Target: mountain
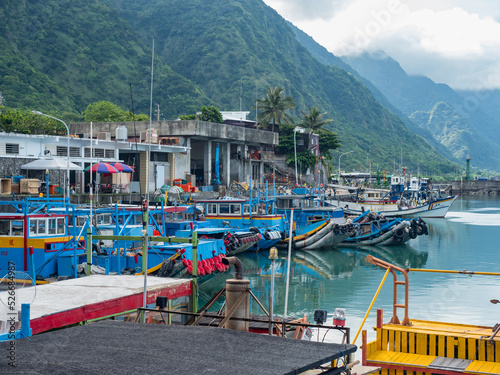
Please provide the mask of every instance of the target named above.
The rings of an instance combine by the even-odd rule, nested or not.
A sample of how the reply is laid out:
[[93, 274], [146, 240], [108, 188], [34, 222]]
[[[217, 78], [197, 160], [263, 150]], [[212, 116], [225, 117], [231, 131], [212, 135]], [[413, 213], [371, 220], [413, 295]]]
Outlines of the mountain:
[[[80, 112], [93, 102], [103, 100], [111, 101], [125, 109], [131, 109], [131, 84], [135, 108], [148, 114], [150, 92], [149, 85], [151, 70], [151, 43], [145, 44], [139, 40], [133, 28], [119, 16], [118, 12], [99, 0], [45, 0], [41, 2], [33, 0], [20, 1], [5, 0], [0, 3], [0, 49], [0, 88], [7, 106], [14, 108], [36, 109], [51, 112]], [[173, 71], [161, 61], [156, 61], [155, 76], [157, 90], [162, 90], [161, 103], [169, 103], [170, 115], [175, 116], [183, 112], [193, 112], [209, 101], [196, 85]]]
[[391, 112], [395, 114], [413, 133], [422, 137], [445, 158], [458, 163], [459, 161], [448, 148], [435, 139], [425, 128], [417, 125], [405, 114], [388, 100], [384, 95], [372, 82], [361, 75], [345, 61], [335, 55], [319, 44], [311, 37], [290, 23], [289, 23], [298, 41], [319, 61], [327, 65], [339, 67], [350, 73], [360, 80], [370, 91], [376, 100]]
[[[428, 129], [428, 121], [418, 122], [422, 119], [421, 112], [430, 113], [436, 115], [441, 110], [446, 108], [444, 112], [437, 116], [441, 121], [433, 120], [433, 126], [439, 126], [440, 130], [434, 134], [448, 134], [440, 140], [454, 155], [464, 161], [464, 151], [469, 152], [474, 166], [487, 170], [500, 171], [500, 149], [497, 145], [500, 141], [500, 136], [498, 130], [500, 123], [494, 116], [498, 112], [490, 111], [491, 115], [487, 114], [483, 109], [498, 107], [493, 105], [495, 96], [491, 94], [491, 102], [479, 100], [480, 94], [472, 92], [458, 93], [445, 84], [437, 84], [427, 77], [415, 76], [408, 76], [397, 62], [382, 52], [360, 54], [356, 56], [348, 56], [341, 58], [367, 79], [397, 108], [424, 129]], [[445, 144], [443, 140], [454, 138], [454, 142]], [[463, 130], [465, 126], [468, 137], [464, 137]], [[443, 105], [439, 103], [446, 103], [451, 109]], [[457, 134], [451, 135], [456, 130]], [[457, 120], [461, 125], [457, 126]], [[464, 143], [457, 141], [462, 139]]]
[[[248, 109], [254, 105], [256, 97], [263, 97], [268, 86], [282, 86], [297, 104], [296, 115], [309, 107], [317, 106], [335, 120], [330, 129], [338, 133], [343, 145], [341, 151], [356, 150], [345, 162], [352, 161], [350, 167], [366, 170], [370, 161], [376, 158], [383, 167], [389, 169], [396, 158], [394, 145], [405, 145], [408, 167], [417, 169], [419, 164], [431, 165], [437, 171], [454, 170], [454, 166], [443, 158], [423, 139], [412, 134], [401, 120], [378, 103], [371, 93], [355, 76], [336, 66], [328, 66], [316, 59], [296, 38], [291, 26], [271, 8], [260, 1], [250, 0], [216, 0], [209, 2], [198, 0], [187, 2], [180, 0], [105, 0], [113, 7], [131, 24], [145, 42], [153, 36], [158, 43], [158, 53], [174, 70], [195, 83], [224, 110]], [[397, 161], [400, 154], [400, 149], [397, 153]]]
[[0, 26], [0, 44], [4, 49], [0, 58], [0, 87], [7, 106], [48, 111], [78, 113], [95, 101], [109, 100], [128, 110], [133, 99], [136, 111], [148, 113], [151, 70], [151, 49], [154, 41], [154, 84], [153, 97], [166, 118], [175, 118], [179, 115], [193, 113], [205, 105], [215, 105], [222, 110], [249, 110], [269, 86], [284, 86], [287, 95], [292, 96], [297, 104], [295, 116], [315, 105], [335, 122], [328, 127], [338, 134], [343, 146], [334, 156], [346, 151], [355, 151], [341, 161], [349, 169], [367, 170], [369, 164], [377, 164], [382, 169], [390, 170], [403, 153], [406, 166], [416, 171], [420, 165], [436, 175], [453, 171], [456, 167], [443, 157], [423, 138], [412, 133], [405, 123], [379, 103], [370, 91], [356, 76], [336, 66], [329, 66], [317, 60], [297, 39], [289, 24], [271, 8], [259, 0], [189, 0], [48, 0], [41, 2], [34, 0], [15, 1], [7, 0], [0, 3], [0, 15], [4, 21]]

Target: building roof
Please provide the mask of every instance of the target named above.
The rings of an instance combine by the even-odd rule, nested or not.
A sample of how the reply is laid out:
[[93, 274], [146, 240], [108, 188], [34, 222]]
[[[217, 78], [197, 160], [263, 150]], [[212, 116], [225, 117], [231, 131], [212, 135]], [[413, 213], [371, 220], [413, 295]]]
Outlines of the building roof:
[[[173, 326], [113, 321], [102, 322], [55, 331], [34, 336], [28, 340], [18, 340], [15, 347], [16, 367], [7, 367], [8, 356], [4, 355], [0, 356], [0, 367], [9, 369], [9, 374], [49, 374], [53, 375], [74, 373], [127, 374], [146, 374], [161, 373], [176, 374], [261, 375], [297, 374], [344, 356], [355, 351], [357, 346], [346, 344], [332, 344], [282, 338], [278, 337], [211, 327], [191, 326]], [[7, 354], [9, 342], [0, 344], [0, 349]]]

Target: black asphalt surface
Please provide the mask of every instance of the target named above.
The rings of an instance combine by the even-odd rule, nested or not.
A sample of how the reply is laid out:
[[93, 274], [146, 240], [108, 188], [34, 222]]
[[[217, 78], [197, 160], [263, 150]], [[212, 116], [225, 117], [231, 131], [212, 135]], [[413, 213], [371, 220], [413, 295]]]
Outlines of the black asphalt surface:
[[297, 374], [353, 352], [357, 349], [355, 345], [330, 344], [281, 338], [257, 334], [210, 327], [172, 326], [114, 321], [109, 320], [87, 325], [69, 328], [37, 335], [30, 338], [16, 341], [15, 350], [16, 367], [9, 366], [9, 342], [0, 343], [0, 374], [31, 374], [54, 375], [85, 374], [167, 374], [262, 375]]

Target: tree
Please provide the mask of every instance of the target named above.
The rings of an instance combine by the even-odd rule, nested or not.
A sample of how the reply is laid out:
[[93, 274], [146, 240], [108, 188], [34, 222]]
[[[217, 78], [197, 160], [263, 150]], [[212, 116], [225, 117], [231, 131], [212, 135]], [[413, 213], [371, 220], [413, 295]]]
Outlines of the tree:
[[108, 101], [101, 101], [90, 104], [83, 113], [84, 121], [88, 122], [92, 121], [99, 122], [110, 122], [129, 121], [133, 121], [135, 116], [135, 121], [145, 121], [149, 120], [149, 116], [144, 114], [136, 114], [133, 117], [131, 112], [122, 109], [118, 106]]
[[216, 107], [212, 106], [203, 106], [201, 110], [200, 120], [203, 121], [207, 121], [217, 123], [221, 123], [223, 122], [223, 118], [221, 113]]
[[317, 133], [318, 133], [319, 137], [319, 154], [329, 160], [331, 160], [332, 156], [330, 151], [338, 149], [340, 146], [341, 141], [338, 138], [337, 133], [334, 133], [329, 130], [325, 129], [319, 129]]
[[293, 119], [284, 111], [295, 108], [295, 104], [292, 97], [287, 97], [283, 98], [284, 88], [278, 87], [272, 88], [268, 87], [265, 98], [257, 100], [257, 105], [253, 107], [259, 109], [257, 120], [259, 127], [267, 129], [272, 121], [272, 130], [274, 133], [274, 128], [276, 124], [280, 125], [283, 123], [288, 124], [293, 123]]
[[320, 113], [318, 107], [309, 107], [309, 111], [308, 113], [301, 111], [302, 116], [301, 121], [298, 125], [304, 128], [309, 131], [310, 135], [314, 133], [318, 133], [321, 128], [326, 125], [334, 121], [331, 119], [323, 119], [323, 116], [327, 113]]

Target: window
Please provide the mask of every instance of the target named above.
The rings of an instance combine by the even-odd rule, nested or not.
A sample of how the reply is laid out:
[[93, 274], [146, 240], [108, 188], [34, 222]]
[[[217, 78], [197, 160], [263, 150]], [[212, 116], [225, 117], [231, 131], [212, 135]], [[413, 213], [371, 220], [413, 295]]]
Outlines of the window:
[[59, 217], [61, 218], [57, 218], [57, 233], [60, 234], [65, 234], [65, 218], [63, 217]]
[[7, 143], [6, 144], [6, 154], [11, 154], [18, 155], [19, 153], [19, 144]]
[[217, 205], [215, 204], [207, 204], [207, 214], [217, 214]]
[[50, 218], [49, 221], [49, 234], [51, 234], [53, 235], [57, 233], [57, 222], [56, 218]]

